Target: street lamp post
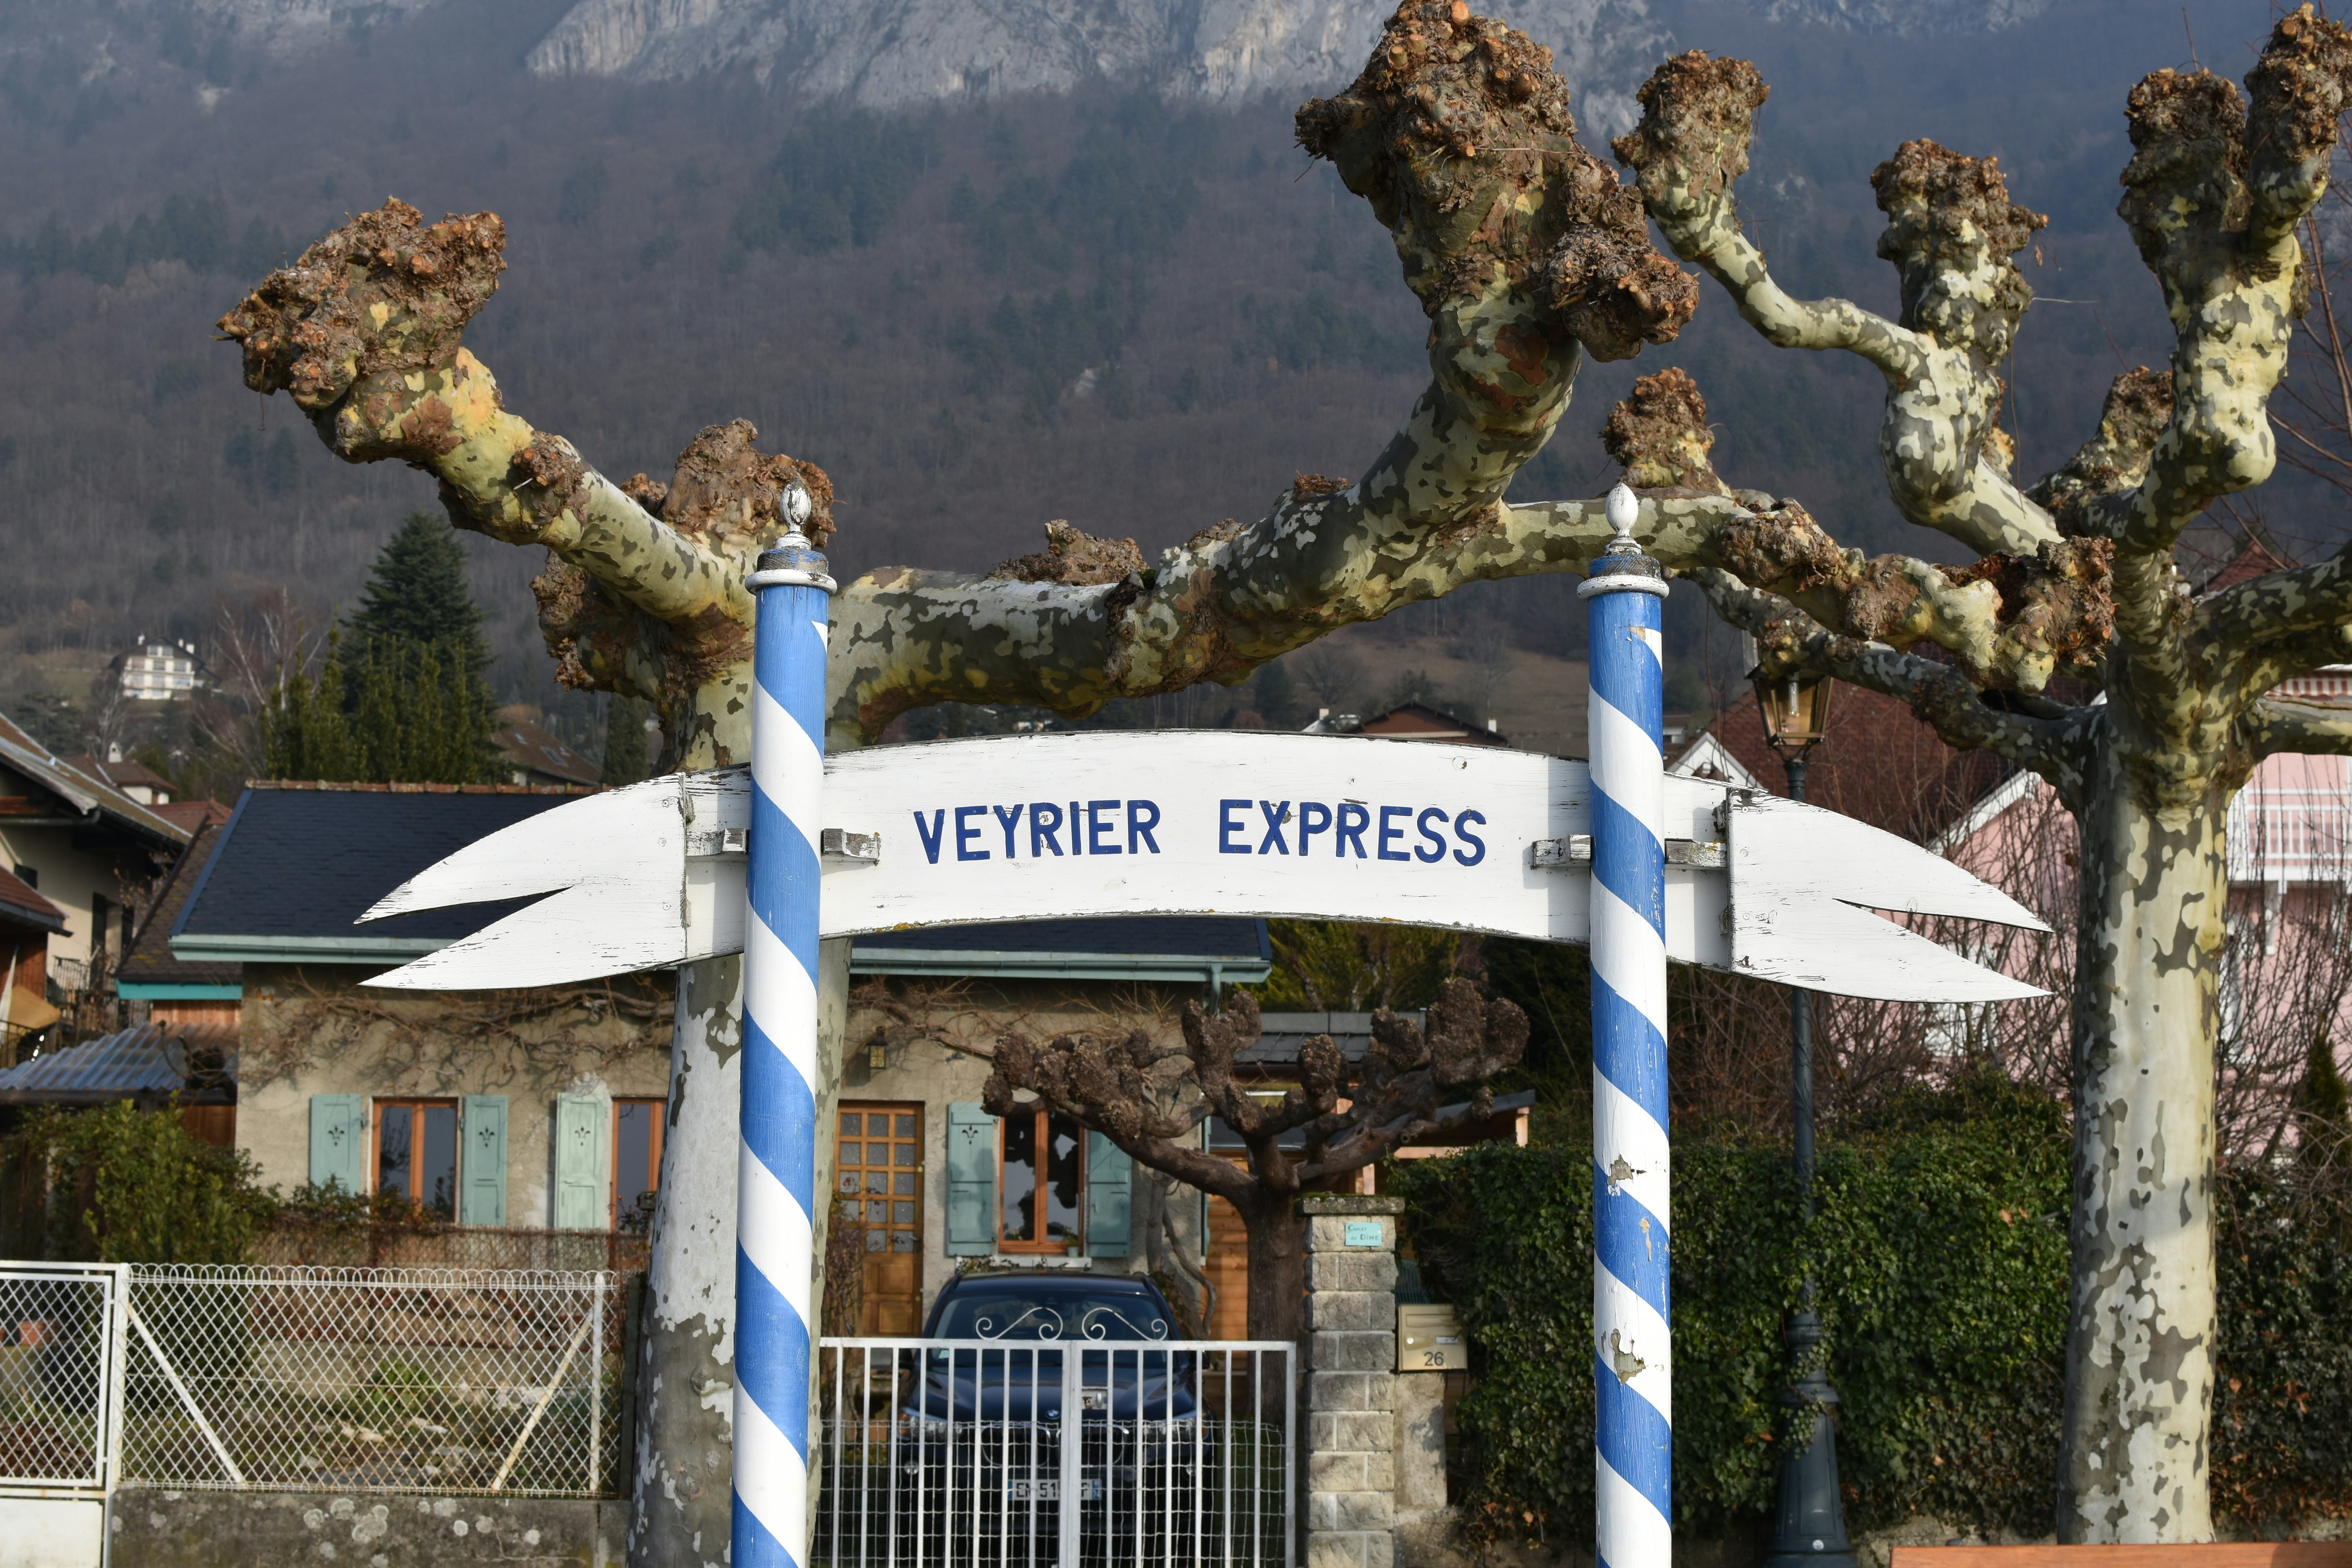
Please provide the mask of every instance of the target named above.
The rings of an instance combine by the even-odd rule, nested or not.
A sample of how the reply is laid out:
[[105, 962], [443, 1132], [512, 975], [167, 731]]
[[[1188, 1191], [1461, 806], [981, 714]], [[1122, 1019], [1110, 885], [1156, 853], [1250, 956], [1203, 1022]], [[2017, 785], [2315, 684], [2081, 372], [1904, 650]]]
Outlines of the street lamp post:
[[[1856, 1568], [1843, 1513], [1832, 1412], [1839, 1402], [1818, 1352], [1823, 1334], [1813, 1307], [1815, 1287], [1808, 1273], [1798, 1310], [1790, 1317], [1787, 1333], [1794, 1377], [1781, 1402], [1811, 1419], [1802, 1446], [1792, 1443], [1782, 1462], [1778, 1485], [1777, 1519], [1763, 1568]], [[1830, 682], [1791, 679], [1756, 682], [1767, 742], [1783, 763], [1791, 800], [1804, 802], [1808, 753], [1826, 735]], [[1812, 994], [1801, 987], [1790, 990], [1794, 1174], [1801, 1214], [1808, 1220], [1812, 1215], [1815, 1171], [1815, 1127], [1812, 1064]]]

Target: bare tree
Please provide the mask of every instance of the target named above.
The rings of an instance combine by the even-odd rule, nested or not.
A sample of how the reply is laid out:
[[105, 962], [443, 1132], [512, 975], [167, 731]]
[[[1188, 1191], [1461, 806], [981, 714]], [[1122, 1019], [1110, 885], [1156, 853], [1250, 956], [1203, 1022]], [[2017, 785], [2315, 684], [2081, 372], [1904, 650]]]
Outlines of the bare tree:
[[[1584, 353], [1616, 360], [1675, 335], [1697, 304], [1696, 281], [1650, 247], [1645, 214], [1773, 345], [1852, 353], [1885, 378], [1881, 462], [1897, 511], [1979, 556], [1965, 568], [1843, 552], [1796, 503], [1717, 479], [1689, 398], [1637, 395], [1609, 445], [1644, 497], [1635, 535], [1759, 643], [1762, 674], [1827, 673], [1905, 700], [1956, 747], [1986, 749], [2044, 777], [2081, 826], [2080, 932], [2072, 1025], [2077, 1175], [2061, 1539], [2210, 1539], [2214, 1066], [2228, 802], [2261, 757], [2283, 751], [2352, 752], [2352, 716], [2268, 697], [2281, 679], [2352, 653], [2352, 562], [2342, 556], [2191, 600], [2173, 555], [2184, 530], [2217, 499], [2261, 484], [2276, 462], [2266, 415], [2308, 287], [2296, 233], [2326, 190], [2352, 60], [2346, 29], [2305, 9], [2280, 18], [2250, 79], [2251, 103], [2210, 72], [2156, 71], [2131, 92], [2123, 216], [2164, 291], [2177, 336], [2171, 372], [2119, 377], [2092, 439], [2061, 469], [2028, 485], [2011, 475], [2000, 369], [2032, 294], [2010, 260], [2044, 220], [2009, 202], [1998, 165], [1912, 141], [1873, 175], [1903, 302], [1896, 318], [1786, 294], [1739, 226], [1735, 193], [1766, 87], [1746, 62], [1680, 56], [1645, 84], [1643, 123], [1614, 145], [1636, 189], [1581, 148], [1549, 53], [1459, 0], [1405, 0], [1351, 88], [1299, 110], [1299, 140], [1370, 205], [1427, 315], [1431, 385], [1354, 484], [1304, 477], [1256, 522], [1216, 521], [1158, 558], [1067, 529], [988, 576], [890, 567], [847, 585], [834, 607], [831, 743], [856, 746], [908, 710], [942, 700], [1038, 704], [1068, 715], [1246, 671], [1326, 633], [1486, 579], [1583, 568], [1611, 537], [1599, 499], [1507, 504], [1510, 479], [1554, 433]], [[671, 484], [605, 479], [565, 441], [513, 414], [460, 336], [503, 268], [503, 225], [488, 213], [432, 225], [395, 202], [323, 237], [226, 318], [255, 390], [289, 392], [333, 450], [354, 462], [397, 458], [435, 474], [456, 522], [554, 556], [538, 584], [542, 625], [566, 681], [646, 697], [663, 719], [666, 767], [719, 766], [747, 755], [752, 559], [778, 532], [777, 496], [797, 476], [816, 497], [815, 536], [831, 531], [830, 487], [812, 466], [756, 452], [749, 425], [713, 427], [686, 449]], [[633, 1561], [709, 1563], [724, 1539], [727, 1351], [737, 968], [711, 963], [680, 976], [678, 1133], [667, 1142], [644, 1372]], [[2064, 672], [2105, 700], [2066, 701], [2051, 684]], [[824, 994], [838, 997], [845, 954], [834, 952]], [[827, 1096], [838, 1026], [819, 1044]]]
[[1364, 677], [1361, 664], [1348, 651], [1333, 645], [1318, 643], [1298, 653], [1289, 662], [1299, 681], [1322, 707], [1336, 712], [1349, 707], [1361, 692]]
[[[1450, 978], [1422, 1025], [1384, 1008], [1372, 1015], [1372, 1039], [1361, 1061], [1352, 1064], [1328, 1034], [1302, 1045], [1298, 1084], [1272, 1106], [1255, 1100], [1234, 1076], [1236, 1057], [1259, 1037], [1259, 1013], [1254, 998], [1241, 993], [1228, 1011], [1213, 1018], [1190, 1003], [1182, 1015], [1182, 1047], [1162, 1046], [1143, 1029], [1116, 1039], [1067, 1034], [1040, 1044], [1016, 1034], [999, 1039], [982, 1103], [1000, 1118], [1033, 1101], [1102, 1133], [1139, 1163], [1233, 1203], [1245, 1226], [1248, 1251], [1248, 1332], [1251, 1339], [1297, 1340], [1305, 1330], [1303, 1226], [1295, 1200], [1440, 1129], [1434, 1111], [1455, 1096], [1467, 1096], [1470, 1120], [1491, 1114], [1492, 1093], [1484, 1081], [1520, 1059], [1528, 1033], [1525, 1014], [1507, 1000], [1483, 1001], [1469, 981]], [[1213, 1116], [1223, 1120], [1247, 1149], [1244, 1165], [1196, 1145], [1197, 1131]], [[1281, 1143], [1292, 1132], [1301, 1135], [1295, 1153]]]
[[136, 701], [124, 688], [121, 668], [111, 663], [91, 679], [84, 714], [82, 742], [90, 753], [101, 763], [113, 760], [120, 754], [126, 754], [139, 729]]
[[293, 677], [308, 672], [324, 639], [289, 591], [281, 585], [258, 590], [242, 600], [224, 600], [215, 605], [207, 658], [213, 683], [192, 699], [192, 728], [202, 764], [247, 779], [267, 774], [267, 744], [258, 717], [276, 693]]

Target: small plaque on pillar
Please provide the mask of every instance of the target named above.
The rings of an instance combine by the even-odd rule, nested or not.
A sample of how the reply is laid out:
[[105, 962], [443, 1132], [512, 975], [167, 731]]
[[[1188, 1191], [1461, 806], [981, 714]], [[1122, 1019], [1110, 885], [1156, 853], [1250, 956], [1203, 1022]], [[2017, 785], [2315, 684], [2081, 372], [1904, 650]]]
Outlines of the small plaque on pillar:
[[1344, 1245], [1349, 1248], [1362, 1247], [1378, 1248], [1384, 1245], [1383, 1226], [1379, 1220], [1350, 1220], [1346, 1222], [1344, 1228]]
[[1466, 1344], [1453, 1306], [1438, 1304], [1401, 1304], [1397, 1310], [1398, 1371], [1404, 1373], [1461, 1371], [1468, 1370]]

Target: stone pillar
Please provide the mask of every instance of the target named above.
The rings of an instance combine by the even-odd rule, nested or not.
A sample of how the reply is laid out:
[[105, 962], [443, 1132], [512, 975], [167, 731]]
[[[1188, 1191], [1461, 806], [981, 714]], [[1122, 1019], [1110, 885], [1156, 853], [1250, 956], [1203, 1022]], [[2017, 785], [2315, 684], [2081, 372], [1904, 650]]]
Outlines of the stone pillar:
[[1401, 1198], [1318, 1193], [1298, 1200], [1307, 1223], [1307, 1330], [1302, 1510], [1305, 1525], [1304, 1568], [1393, 1568], [1396, 1418], [1395, 1254]]
[[1395, 1425], [1395, 1532], [1397, 1540], [1397, 1568], [1415, 1568], [1458, 1559], [1450, 1551], [1452, 1530], [1444, 1468], [1444, 1397], [1445, 1373], [1405, 1373], [1398, 1375]]

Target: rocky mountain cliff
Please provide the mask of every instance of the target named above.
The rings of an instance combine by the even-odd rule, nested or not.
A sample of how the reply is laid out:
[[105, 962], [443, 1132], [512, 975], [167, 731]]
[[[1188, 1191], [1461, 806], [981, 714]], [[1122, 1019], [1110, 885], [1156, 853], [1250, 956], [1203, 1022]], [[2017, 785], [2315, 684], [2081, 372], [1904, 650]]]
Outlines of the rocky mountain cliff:
[[[510, 0], [525, 26], [547, 28], [523, 58], [534, 76], [660, 82], [740, 72], [804, 101], [843, 101], [878, 110], [1068, 91], [1097, 82], [1146, 88], [1179, 100], [1226, 107], [1256, 99], [1328, 93], [1360, 69], [1389, 6], [1386, 0], [577, 0], [547, 25], [528, 22], [529, 0]], [[337, 41], [380, 37], [454, 0], [0, 0], [0, 60], [106, 89], [185, 79], [207, 110], [261, 61], [289, 62]], [[1479, 7], [1552, 48], [1588, 134], [1615, 134], [1636, 118], [1632, 91], [1664, 54], [1679, 46], [1660, 0], [1479, 0]], [[1859, 33], [1952, 35], [2000, 30], [2035, 16], [2053, 0], [1725, 0], [1772, 24], [1815, 24]]]
[[[1388, 7], [1378, 0], [579, 0], [527, 57], [534, 74], [667, 81], [737, 68], [806, 96], [887, 110], [928, 102], [1066, 90], [1097, 80], [1133, 83], [1184, 99], [1223, 105], [1260, 96], [1329, 92], [1360, 70]], [[1487, 0], [1479, 7], [1552, 48], [1557, 65], [1577, 93], [1588, 131], [1615, 132], [1633, 121], [1633, 89], [1674, 40], [1646, 0]], [[1981, 32], [2012, 26], [2041, 12], [2051, 0], [1748, 0], [1769, 20], [1885, 34]]]
[[[1265, 95], [1328, 92], [1360, 70], [1388, 8], [1372, 0], [581, 0], [527, 57], [530, 69], [541, 76], [598, 76], [663, 81], [740, 67], [800, 94], [886, 110], [934, 101], [1068, 90], [1092, 81], [1132, 83], [1181, 98], [1223, 105]], [[1480, 7], [1546, 44], [1585, 104], [1587, 121], [1621, 128], [1633, 117], [1629, 91], [1670, 39], [1643, 0], [1492, 0]]]

